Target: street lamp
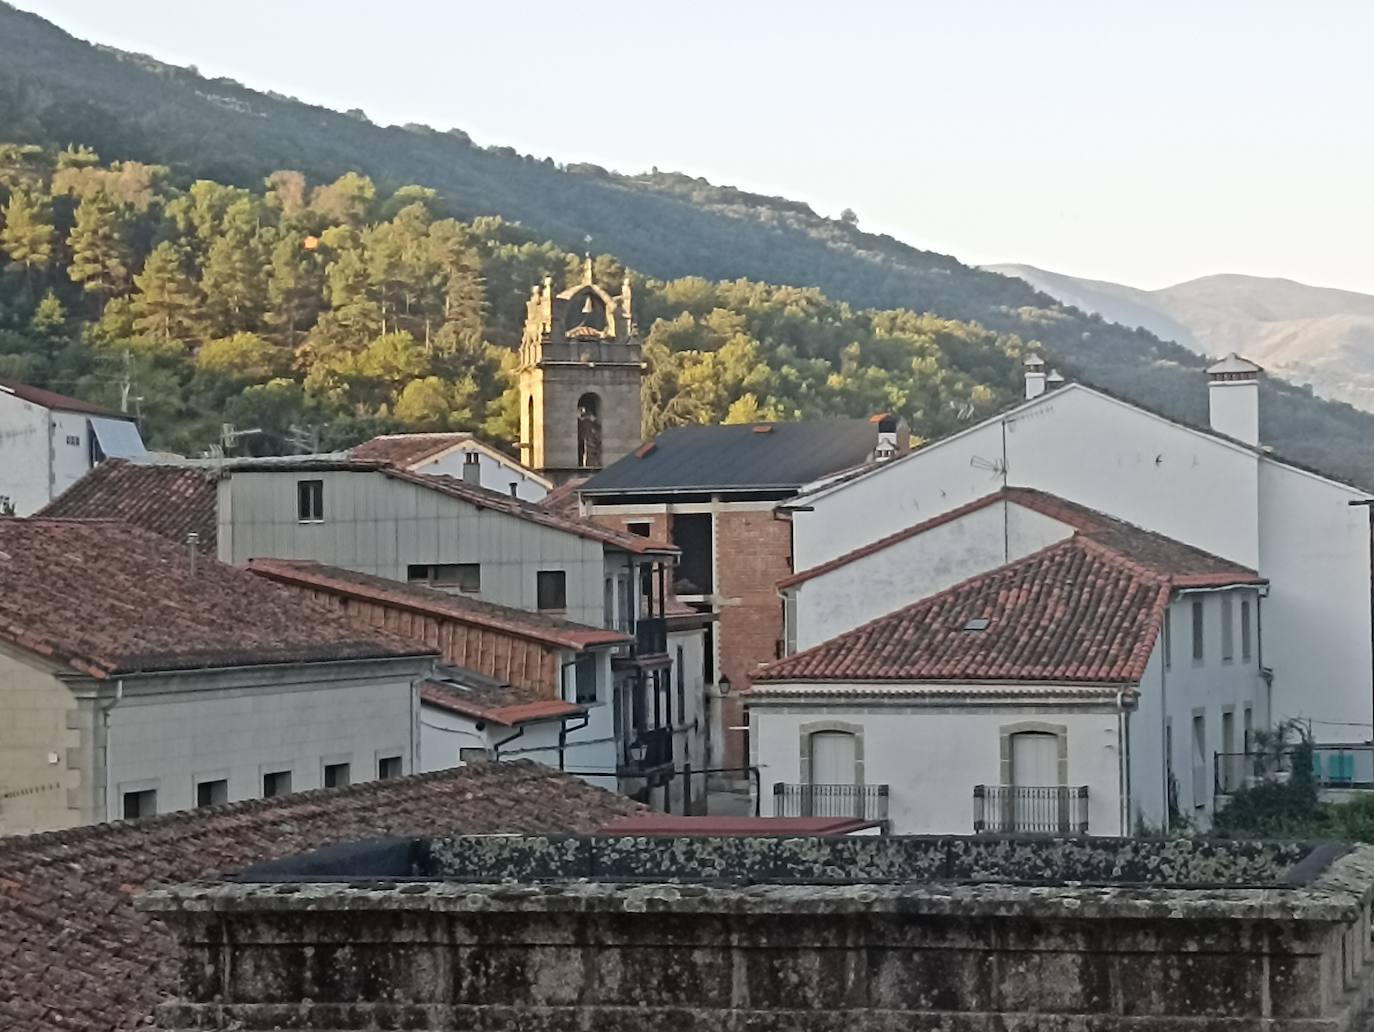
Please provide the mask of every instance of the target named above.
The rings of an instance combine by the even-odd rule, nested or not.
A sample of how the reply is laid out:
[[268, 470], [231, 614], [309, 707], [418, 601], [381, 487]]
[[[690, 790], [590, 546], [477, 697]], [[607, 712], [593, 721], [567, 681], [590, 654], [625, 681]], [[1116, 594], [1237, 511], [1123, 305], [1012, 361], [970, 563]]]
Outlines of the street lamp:
[[642, 765], [647, 753], [647, 744], [641, 739], [636, 739], [629, 747], [628, 751], [631, 759], [637, 765]]
[[728, 676], [723, 672], [717, 680], [717, 686], [719, 694], [723, 697], [729, 695], [732, 687]]

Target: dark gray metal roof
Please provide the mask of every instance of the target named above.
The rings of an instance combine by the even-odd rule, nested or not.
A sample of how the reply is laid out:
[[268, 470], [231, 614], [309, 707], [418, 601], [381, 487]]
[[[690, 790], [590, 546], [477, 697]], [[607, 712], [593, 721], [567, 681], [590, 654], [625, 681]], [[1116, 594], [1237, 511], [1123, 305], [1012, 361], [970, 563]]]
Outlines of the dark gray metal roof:
[[652, 442], [609, 466], [580, 486], [580, 493], [587, 496], [674, 491], [726, 492], [795, 490], [819, 478], [869, 461], [877, 444], [878, 424], [868, 419], [726, 425], [696, 425], [667, 429]]

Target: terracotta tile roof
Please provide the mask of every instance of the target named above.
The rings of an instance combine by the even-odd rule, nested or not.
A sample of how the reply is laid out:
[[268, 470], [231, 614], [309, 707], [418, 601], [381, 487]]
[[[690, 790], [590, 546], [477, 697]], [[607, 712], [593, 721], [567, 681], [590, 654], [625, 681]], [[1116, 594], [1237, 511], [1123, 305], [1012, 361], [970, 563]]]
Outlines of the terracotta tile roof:
[[948, 682], [1019, 681], [1131, 685], [1139, 682], [1155, 643], [1172, 588], [1168, 577], [1078, 534], [1027, 557], [967, 581], [815, 647], [767, 666], [754, 677], [754, 681], [939, 681]]
[[346, 620], [244, 571], [201, 556], [192, 572], [186, 548], [145, 530], [114, 521], [0, 518], [0, 639], [98, 678], [123, 673], [244, 665], [430, 655], [433, 650], [385, 632], [357, 630]]
[[1129, 524], [1103, 513], [1038, 490], [1010, 487], [990, 494], [779, 581], [777, 587], [782, 590], [806, 582], [998, 502], [1011, 502], [1058, 520], [1082, 535], [1093, 539], [1169, 578], [1178, 586], [1216, 586], [1264, 582], [1255, 571], [1162, 535]]
[[216, 555], [217, 519], [217, 477], [212, 470], [182, 465], [135, 463], [111, 458], [94, 468], [36, 515], [46, 517], [115, 519], [141, 527], [177, 543], [184, 543], [189, 533], [198, 533], [200, 550], [207, 555]]
[[565, 516], [578, 517], [580, 513], [578, 488], [588, 480], [587, 476], [574, 477], [553, 489], [538, 502], [539, 506], [551, 512]]
[[421, 684], [420, 695], [424, 702], [453, 713], [510, 727], [520, 724], [583, 715], [586, 711], [585, 707], [558, 699], [542, 698], [532, 691], [518, 689], [508, 684], [497, 683], [479, 674], [470, 677], [461, 675], [446, 679], [432, 679]]
[[614, 821], [599, 831], [599, 835], [612, 836], [697, 837], [798, 837], [847, 835], [862, 831], [881, 828], [883, 822], [850, 817], [764, 817], [742, 816], [687, 816], [647, 812]]
[[6, 379], [0, 378], [0, 393], [9, 394], [34, 404], [50, 409], [87, 414], [132, 421], [134, 417], [79, 399], [44, 389]]
[[642, 810], [637, 804], [531, 762], [503, 762], [390, 780], [60, 832], [0, 840], [0, 1028], [10, 1032], [103, 1032], [149, 1027], [156, 1004], [177, 986], [178, 948], [170, 933], [151, 915], [135, 912], [129, 900], [143, 889], [213, 877], [258, 862], [361, 839], [453, 833], [591, 833], [610, 821]]
[[621, 632], [582, 624], [538, 613], [483, 601], [474, 598], [308, 561], [264, 558], [250, 560], [248, 570], [263, 577], [289, 584], [314, 588], [343, 596], [364, 599], [531, 639], [560, 648], [578, 651], [590, 647], [628, 642], [629, 636]]
[[351, 454], [355, 459], [383, 462], [405, 468], [440, 454], [473, 439], [472, 434], [463, 432], [415, 433], [377, 436], [351, 449]]
[[552, 699], [533, 686], [521, 687], [467, 668], [444, 664], [439, 667], [435, 676], [421, 685], [420, 693], [423, 701], [450, 712], [511, 727], [526, 723], [584, 714], [585, 707], [558, 699]]

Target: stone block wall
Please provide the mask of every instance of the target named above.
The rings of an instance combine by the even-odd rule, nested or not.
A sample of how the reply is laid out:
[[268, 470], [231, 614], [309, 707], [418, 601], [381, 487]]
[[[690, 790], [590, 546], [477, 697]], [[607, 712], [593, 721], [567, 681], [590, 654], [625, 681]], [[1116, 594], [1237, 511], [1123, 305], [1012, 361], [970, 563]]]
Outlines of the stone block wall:
[[1374, 848], [1343, 856], [1306, 886], [1251, 888], [903, 881], [841, 884], [752, 884], [555, 881], [491, 884], [456, 881], [354, 881], [192, 886], [155, 894], [141, 903], [172, 924], [184, 945], [180, 998], [162, 1007], [159, 1020], [165, 1029], [405, 1029], [637, 1032], [646, 1028], [705, 1032], [893, 1032], [898, 1029], [1183, 1032], [1335, 1032], [1366, 1027], [1371, 983], [1369, 906], [1374, 879]]

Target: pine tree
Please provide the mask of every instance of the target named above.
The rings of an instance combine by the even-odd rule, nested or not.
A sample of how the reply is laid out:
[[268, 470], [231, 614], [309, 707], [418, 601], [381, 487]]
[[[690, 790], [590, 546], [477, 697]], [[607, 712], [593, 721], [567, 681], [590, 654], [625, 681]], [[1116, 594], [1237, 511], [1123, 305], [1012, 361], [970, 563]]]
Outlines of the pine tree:
[[267, 250], [265, 237], [258, 227], [256, 207], [247, 201], [232, 206], [224, 217], [221, 233], [211, 243], [203, 266], [201, 284], [214, 336], [227, 336], [237, 332], [258, 330], [261, 326], [267, 301], [267, 285], [265, 273]]
[[48, 206], [26, 189], [14, 189], [3, 211], [3, 227], [0, 231], [0, 245], [14, 264], [23, 266], [31, 289], [36, 275], [40, 275], [51, 265], [54, 255], [55, 231]]
[[184, 258], [179, 248], [170, 241], [164, 241], [151, 252], [141, 273], [133, 278], [139, 292], [131, 300], [135, 326], [141, 331], [159, 340], [188, 342], [200, 336], [203, 329], [197, 317], [202, 304], [198, 289], [187, 273]]
[[298, 331], [312, 323], [324, 305], [324, 273], [318, 252], [307, 248], [305, 238], [295, 232], [280, 237], [273, 249], [267, 287], [268, 321], [284, 333], [284, 343], [290, 347], [296, 347]]
[[67, 272], [74, 283], [81, 284], [86, 292], [100, 298], [102, 308], [111, 296], [128, 287], [130, 252], [125, 238], [123, 213], [112, 200], [102, 193], [84, 198], [77, 208], [75, 224], [68, 239], [71, 256]]

